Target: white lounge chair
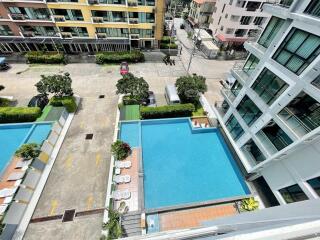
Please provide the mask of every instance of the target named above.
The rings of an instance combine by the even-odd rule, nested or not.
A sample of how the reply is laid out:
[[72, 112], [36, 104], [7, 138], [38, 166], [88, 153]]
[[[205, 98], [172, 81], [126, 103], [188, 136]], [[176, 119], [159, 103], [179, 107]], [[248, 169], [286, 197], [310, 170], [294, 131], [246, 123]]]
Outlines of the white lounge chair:
[[17, 187], [13, 187], [15, 188], [5, 188], [1, 190], [0, 191], [0, 198], [3, 198], [12, 196], [16, 193], [17, 189]]
[[22, 168], [26, 166], [29, 166], [32, 161], [33, 160], [28, 160], [24, 161], [18, 161], [15, 168]]
[[116, 161], [115, 163], [115, 167], [118, 168], [130, 168], [131, 166], [131, 161]]
[[117, 190], [112, 193], [112, 197], [116, 200], [129, 199], [131, 196], [131, 192], [128, 190]]
[[131, 179], [130, 175], [116, 175], [118, 176], [114, 176], [114, 182], [119, 183], [127, 183], [131, 181]]
[[22, 180], [23, 179], [18, 179], [20, 180], [15, 181], [14, 186], [17, 187], [21, 184]]
[[192, 121], [192, 124], [193, 128], [200, 128], [201, 127], [199, 123], [197, 122]]
[[12, 202], [13, 197], [12, 196], [10, 197], [6, 197], [3, 202], [3, 204], [8, 204]]
[[22, 171], [20, 172], [12, 172], [9, 176], [7, 180], [8, 181], [15, 181], [23, 178], [26, 172], [27, 171]]
[[121, 173], [121, 169], [120, 168], [116, 168], [115, 170], [115, 174], [118, 175]]
[[8, 204], [1, 204], [0, 207], [0, 215], [3, 215], [5, 212], [8, 206]]

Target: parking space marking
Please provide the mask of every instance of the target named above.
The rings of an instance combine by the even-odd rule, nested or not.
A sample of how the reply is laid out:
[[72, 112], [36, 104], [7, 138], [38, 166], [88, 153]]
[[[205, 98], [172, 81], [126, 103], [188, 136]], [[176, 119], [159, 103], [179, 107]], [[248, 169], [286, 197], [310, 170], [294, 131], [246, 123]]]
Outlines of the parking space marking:
[[66, 168], [71, 168], [72, 167], [73, 159], [71, 154], [69, 154], [67, 159], [65, 163]]
[[96, 165], [98, 166], [100, 164], [101, 160], [101, 156], [98, 152], [96, 155]]
[[51, 201], [51, 206], [50, 210], [49, 215], [50, 216], [54, 215], [57, 207], [58, 205], [58, 201], [54, 199], [54, 200]]
[[90, 195], [87, 199], [87, 210], [91, 209], [93, 205], [93, 200], [94, 200], [92, 195]]

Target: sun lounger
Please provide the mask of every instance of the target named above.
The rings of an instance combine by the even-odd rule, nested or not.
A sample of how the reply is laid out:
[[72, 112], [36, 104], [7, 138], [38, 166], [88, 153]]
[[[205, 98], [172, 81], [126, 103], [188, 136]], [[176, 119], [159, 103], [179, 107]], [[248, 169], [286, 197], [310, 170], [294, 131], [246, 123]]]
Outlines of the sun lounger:
[[201, 127], [199, 123], [197, 122], [192, 121], [192, 124], [193, 128], [200, 128]]
[[5, 212], [8, 206], [7, 204], [1, 204], [0, 207], [0, 215], [3, 215]]
[[13, 196], [17, 190], [17, 187], [13, 188], [5, 188], [1, 190], [0, 191], [0, 198], [3, 198]]
[[116, 168], [115, 170], [115, 174], [118, 175], [121, 173], [121, 169], [120, 168]]
[[26, 166], [29, 166], [32, 161], [33, 160], [28, 160], [24, 161], [18, 161], [15, 168], [22, 168]]
[[116, 175], [118, 176], [114, 176], [114, 182], [119, 183], [126, 183], [130, 182], [131, 178], [130, 175]]
[[25, 174], [25, 171], [20, 171], [22, 172], [12, 172], [9, 176], [7, 180], [8, 181], [15, 181], [23, 178]]
[[116, 161], [115, 163], [115, 167], [118, 168], [130, 168], [131, 166], [131, 161]]
[[128, 199], [129, 199], [131, 195], [131, 191], [130, 193], [129, 190], [118, 190], [116, 192], [115, 190], [112, 194], [112, 196], [115, 200]]
[[13, 197], [12, 196], [10, 197], [6, 197], [3, 202], [3, 204], [8, 204], [12, 202]]
[[14, 186], [17, 187], [21, 184], [22, 180], [23, 179], [18, 179], [20, 180], [15, 181]]

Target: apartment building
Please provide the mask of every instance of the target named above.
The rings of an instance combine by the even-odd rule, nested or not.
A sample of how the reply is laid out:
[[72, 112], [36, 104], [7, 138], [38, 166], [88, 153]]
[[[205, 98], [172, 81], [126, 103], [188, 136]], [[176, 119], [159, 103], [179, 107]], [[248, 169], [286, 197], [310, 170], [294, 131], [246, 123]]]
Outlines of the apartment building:
[[68, 53], [90, 52], [103, 51], [118, 51], [139, 48], [158, 48], [158, 42], [162, 37], [164, 17], [165, 0], [35, 0], [31, 1], [27, 0], [2, 0], [0, 3], [0, 51], [3, 53], [32, 51], [43, 50], [53, 51], [62, 50]]
[[212, 22], [212, 14], [214, 10], [216, 2], [216, 0], [193, 0], [190, 4], [190, 9], [188, 17], [189, 22], [195, 27], [199, 27], [199, 26], [203, 27], [208, 28], [210, 23]]
[[280, 205], [306, 200], [319, 199], [320, 193], [320, 58], [320, 0], [292, 0], [274, 4], [265, 4], [263, 10], [272, 16], [257, 42], [247, 42], [243, 45], [250, 54], [244, 64], [237, 64], [231, 72], [236, 81], [232, 86], [221, 89], [224, 101], [216, 104], [215, 110], [222, 127], [240, 159], [248, 175], [248, 181], [265, 183]]
[[[266, 13], [262, 8], [265, 2], [271, 2], [270, 0], [256, 0], [252, 1], [236, 0], [217, 0], [215, 10], [212, 16], [212, 23], [210, 24], [210, 28], [216, 41], [220, 45], [242, 45], [245, 41], [255, 39], [261, 32], [265, 25], [268, 21], [270, 14]], [[275, 0], [273, 2], [280, 2]]]

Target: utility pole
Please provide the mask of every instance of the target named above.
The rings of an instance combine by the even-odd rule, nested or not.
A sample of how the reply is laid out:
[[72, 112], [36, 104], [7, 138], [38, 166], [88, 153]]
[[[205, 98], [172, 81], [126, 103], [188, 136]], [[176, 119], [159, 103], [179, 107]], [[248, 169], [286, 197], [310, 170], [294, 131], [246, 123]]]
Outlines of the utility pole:
[[[193, 56], [195, 52], [196, 48], [196, 44], [194, 42], [194, 46], [193, 48], [190, 56], [188, 65], [187, 70], [188, 75], [189, 73], [189, 72]], [[201, 29], [199, 24], [198, 32], [196, 38], [196, 40], [199, 38]]]

